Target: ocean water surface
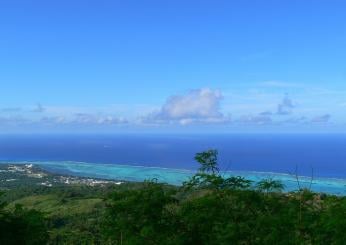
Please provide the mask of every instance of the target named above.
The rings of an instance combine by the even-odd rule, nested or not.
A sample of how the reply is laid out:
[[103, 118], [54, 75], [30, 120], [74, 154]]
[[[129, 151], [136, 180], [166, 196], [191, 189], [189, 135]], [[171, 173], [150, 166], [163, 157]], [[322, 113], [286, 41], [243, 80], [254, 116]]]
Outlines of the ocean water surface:
[[210, 148], [219, 149], [219, 164], [224, 175], [240, 175], [255, 181], [268, 177], [284, 181], [287, 190], [297, 190], [296, 172], [299, 176], [301, 186], [310, 187], [316, 191], [326, 192], [341, 195], [346, 195], [346, 135], [342, 134], [246, 134], [190, 135], [139, 135], [117, 135], [4, 135], [0, 136], [0, 161], [4, 163], [9, 162], [23, 163], [28, 162], [35, 163], [52, 172], [84, 176], [133, 181], [139, 181], [156, 178], [160, 181], [178, 185], [189, 178], [199, 166], [194, 160], [194, 154]]

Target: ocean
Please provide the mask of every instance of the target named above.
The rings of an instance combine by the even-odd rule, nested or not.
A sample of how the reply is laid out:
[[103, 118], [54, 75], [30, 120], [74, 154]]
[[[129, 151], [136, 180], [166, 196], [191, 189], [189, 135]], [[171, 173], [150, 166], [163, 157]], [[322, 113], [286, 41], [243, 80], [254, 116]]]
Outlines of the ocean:
[[296, 189], [295, 174], [307, 177], [301, 177], [302, 182], [310, 186], [311, 179], [308, 177], [313, 177], [313, 189], [317, 191], [324, 191], [337, 194], [346, 194], [346, 134], [207, 134], [198, 135], [158, 134], [120, 134], [116, 135], [0, 135], [0, 162], [36, 163], [53, 172], [65, 173], [83, 176], [109, 178], [138, 181], [150, 178], [154, 178], [173, 184], [179, 184], [193, 174], [199, 165], [194, 161], [195, 153], [210, 149], [217, 149], [219, 153], [219, 162], [222, 173], [226, 174], [246, 176], [250, 179], [257, 180], [268, 177], [283, 180], [289, 190]]

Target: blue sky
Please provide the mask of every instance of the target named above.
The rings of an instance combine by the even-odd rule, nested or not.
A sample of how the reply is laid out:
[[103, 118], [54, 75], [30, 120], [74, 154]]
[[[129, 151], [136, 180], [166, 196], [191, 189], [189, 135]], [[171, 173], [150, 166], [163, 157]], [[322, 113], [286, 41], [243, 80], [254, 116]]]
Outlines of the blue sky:
[[0, 2], [0, 132], [34, 133], [39, 132], [169, 132], [332, 132], [346, 131], [346, 32], [345, 1], [292, 1], [245, 1], [77, 1], [20, 1], [12, 0]]

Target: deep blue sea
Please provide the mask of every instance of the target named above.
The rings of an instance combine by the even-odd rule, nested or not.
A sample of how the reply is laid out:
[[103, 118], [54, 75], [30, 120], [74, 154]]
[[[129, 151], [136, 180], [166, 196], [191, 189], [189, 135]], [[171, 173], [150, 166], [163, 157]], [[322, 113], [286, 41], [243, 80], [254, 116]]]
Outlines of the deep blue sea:
[[[167, 182], [178, 183], [182, 181], [198, 167], [193, 158], [195, 153], [211, 148], [219, 150], [219, 162], [222, 171], [231, 171], [245, 175], [250, 175], [254, 178], [260, 176], [274, 176], [282, 178], [298, 171], [298, 175], [311, 176], [313, 171], [314, 178], [331, 178], [346, 179], [346, 134], [256, 134], [174, 135], [123, 134], [117, 135], [0, 135], [0, 162], [33, 162], [45, 165], [47, 169], [58, 172], [73, 173], [77, 175], [139, 180], [149, 176], [160, 177]], [[339, 182], [340, 186], [346, 190], [344, 181]], [[254, 172], [266, 172], [258, 173], [254, 177]]]

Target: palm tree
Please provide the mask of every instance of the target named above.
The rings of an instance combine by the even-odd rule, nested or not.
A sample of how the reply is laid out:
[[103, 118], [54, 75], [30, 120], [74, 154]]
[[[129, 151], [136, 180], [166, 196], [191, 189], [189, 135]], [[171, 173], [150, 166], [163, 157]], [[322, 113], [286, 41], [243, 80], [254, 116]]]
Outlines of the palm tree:
[[283, 183], [281, 181], [270, 179], [272, 178], [267, 178], [269, 179], [264, 179], [258, 182], [256, 186], [260, 191], [264, 191], [267, 195], [270, 192], [281, 192], [284, 188], [285, 187]]

